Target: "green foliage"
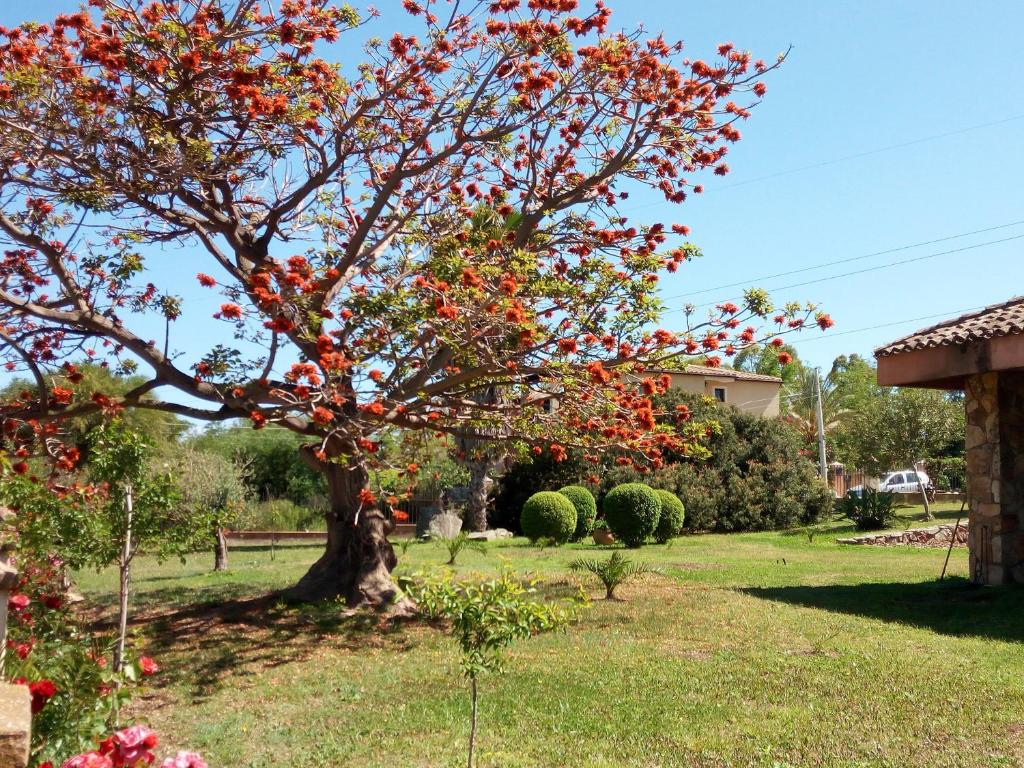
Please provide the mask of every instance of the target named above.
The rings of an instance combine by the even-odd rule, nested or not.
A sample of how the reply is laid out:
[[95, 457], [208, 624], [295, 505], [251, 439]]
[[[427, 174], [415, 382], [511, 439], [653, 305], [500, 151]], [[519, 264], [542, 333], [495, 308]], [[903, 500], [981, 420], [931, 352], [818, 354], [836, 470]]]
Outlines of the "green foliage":
[[97, 738], [107, 733], [110, 717], [131, 699], [133, 683], [142, 677], [137, 661], [127, 664], [120, 675], [111, 672], [107, 664], [108, 644], [86, 632], [67, 604], [59, 560], [37, 558], [34, 554], [22, 551], [19, 555], [19, 583], [13, 594], [30, 598], [27, 606], [11, 612], [8, 633], [8, 647], [3, 671], [6, 681], [23, 680], [28, 684], [49, 681], [57, 691], [32, 717], [32, 766], [51, 761], [55, 766], [71, 755], [93, 749]]
[[425, 576], [419, 575], [403, 581], [401, 586], [405, 593], [415, 601], [421, 614], [427, 618], [446, 621], [460, 648], [462, 669], [467, 678], [474, 679], [482, 672], [500, 670], [500, 651], [518, 639], [525, 639], [542, 633], [563, 629], [572, 617], [572, 611], [564, 605], [550, 604], [534, 599], [537, 593], [534, 582], [525, 582], [506, 570], [497, 577], [479, 582], [457, 583], [450, 572]]
[[[84, 364], [77, 367], [75, 381], [71, 381], [64, 375], [53, 376], [54, 385], [72, 391], [72, 404], [89, 401], [95, 393], [111, 396], [123, 396], [146, 381], [142, 376], [119, 375], [108, 368], [95, 364]], [[158, 451], [175, 447], [179, 439], [188, 430], [188, 423], [172, 414], [154, 410], [141, 408], [125, 410], [119, 418], [131, 431], [144, 437]], [[93, 412], [62, 420], [62, 430], [66, 433], [64, 440], [67, 444], [76, 446], [81, 453], [83, 466], [89, 463], [90, 434], [104, 424], [105, 418], [101, 412]], [[35, 382], [18, 379], [0, 389], [0, 402], [9, 402], [15, 394], [21, 391], [37, 392]], [[151, 398], [144, 396], [143, 401]]]
[[966, 490], [967, 481], [966, 468], [966, 459], [959, 456], [950, 456], [931, 459], [927, 462], [927, 473], [938, 491]]
[[576, 511], [576, 527], [572, 537], [573, 540], [581, 540], [592, 533], [597, 512], [596, 500], [591, 492], [586, 487], [575, 485], [569, 485], [561, 488], [557, 491], [570, 500]]
[[249, 495], [260, 500], [286, 499], [297, 505], [317, 507], [320, 513], [327, 493], [325, 478], [302, 459], [299, 450], [305, 439], [283, 428], [268, 428], [261, 430], [219, 425], [210, 428], [201, 436], [191, 441], [191, 446], [198, 450], [215, 453], [233, 462], [244, 470], [244, 481], [249, 489]]
[[495, 527], [501, 527], [520, 532], [520, 517], [524, 504], [537, 488], [556, 488], [578, 483], [586, 476], [588, 468], [576, 452], [570, 451], [567, 461], [555, 462], [548, 451], [536, 456], [527, 456], [511, 465], [502, 476], [498, 484], [491, 524]]
[[450, 556], [446, 564], [450, 566], [455, 566], [458, 556], [465, 550], [473, 550], [483, 554], [487, 554], [487, 547], [485, 541], [470, 539], [467, 531], [461, 531], [453, 537], [447, 538], [437, 539], [441, 546], [445, 548]]
[[317, 509], [298, 505], [288, 499], [274, 499], [263, 501], [249, 502], [238, 517], [238, 525], [240, 529], [263, 531], [306, 531], [326, 529], [326, 520], [323, 514]]
[[864, 487], [860, 495], [850, 494], [839, 503], [839, 515], [853, 522], [857, 530], [863, 531], [884, 529], [892, 524], [896, 518], [895, 506], [896, 498], [894, 494], [886, 492], [881, 492]]
[[226, 528], [235, 526], [244, 510], [249, 493], [244, 474], [238, 464], [222, 455], [206, 451], [201, 451], [189, 446], [183, 446], [163, 464], [174, 480], [182, 504], [192, 515], [207, 515], [213, 528]]
[[875, 475], [912, 465], [916, 462], [945, 454], [962, 439], [965, 431], [965, 413], [962, 405], [941, 391], [908, 388], [882, 391], [845, 423], [836, 442], [841, 450], [839, 459], [848, 465], [859, 468]]
[[628, 580], [647, 573], [661, 573], [660, 569], [651, 567], [642, 562], [636, 562], [616, 551], [606, 560], [602, 560], [586, 558], [579, 558], [569, 562], [569, 568], [574, 571], [586, 571], [596, 575], [606, 589], [605, 599], [617, 599], [614, 593], [616, 588]]
[[[813, 463], [803, 454], [803, 439], [793, 426], [779, 419], [763, 418], [725, 407], [708, 398], [672, 389], [657, 399], [658, 406], [672, 413], [677, 405], [687, 405], [692, 416], [687, 425], [705, 435], [703, 450], [690, 455], [668, 455], [663, 467], [650, 471], [615, 464], [616, 454], [608, 455], [598, 467], [584, 461], [580, 455], [571, 451], [565, 461], [555, 463], [545, 456], [513, 464], [501, 480], [495, 503], [495, 518], [514, 530], [520, 508], [530, 489], [575, 484], [595, 474], [599, 478], [595, 494], [599, 501], [618, 483], [640, 482], [675, 493], [683, 502], [686, 510], [685, 525], [688, 530], [709, 530], [721, 532], [788, 528], [830, 518], [833, 502], [832, 493], [818, 477]], [[512, 516], [511, 503], [518, 503]]]
[[534, 541], [547, 537], [558, 543], [563, 543], [569, 540], [577, 529], [577, 511], [572, 501], [560, 492], [542, 491], [532, 495], [523, 505], [520, 522], [524, 535]]
[[120, 421], [94, 428], [90, 435], [90, 459], [87, 476], [94, 486], [79, 485], [57, 490], [26, 476], [9, 475], [0, 486], [0, 499], [18, 512], [21, 547], [41, 557], [56, 555], [71, 568], [102, 567], [118, 561], [127, 531], [125, 500], [130, 486], [132, 497], [132, 556], [137, 550], [151, 553], [162, 559], [185, 554], [207, 546], [213, 523], [212, 510], [182, 504], [180, 487], [166, 465], [154, 460], [155, 450], [145, 438]]
[[603, 513], [614, 536], [628, 547], [640, 547], [657, 529], [661, 514], [661, 502], [657, 493], [648, 485], [633, 482], [616, 486], [605, 497], [603, 503]]
[[685, 508], [682, 502], [674, 493], [658, 488], [656, 492], [661, 503], [661, 512], [658, 525], [655, 534], [655, 539], [660, 543], [666, 543], [681, 532], [685, 518]]

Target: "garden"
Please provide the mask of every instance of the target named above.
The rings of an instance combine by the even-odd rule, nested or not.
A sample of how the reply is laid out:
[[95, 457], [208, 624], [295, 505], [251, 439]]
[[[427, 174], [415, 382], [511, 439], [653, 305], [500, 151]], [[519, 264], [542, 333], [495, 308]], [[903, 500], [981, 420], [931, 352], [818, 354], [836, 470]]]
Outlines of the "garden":
[[[963, 766], [1024, 764], [1023, 605], [1020, 590], [970, 588], [962, 550], [844, 545], [851, 531], [959, 522], [962, 504], [931, 504], [923, 481], [921, 509], [869, 488], [837, 501], [826, 460], [875, 473], [925, 464], [949, 490], [965, 477], [963, 401], [955, 394], [882, 388], [868, 360], [839, 356], [826, 377], [800, 359], [791, 339], [830, 331], [834, 319], [815, 301], [777, 300], [761, 287], [698, 308], [663, 293], [660, 282], [703, 255], [686, 224], [633, 216], [651, 203], [675, 207], [730, 173], [727, 155], [783, 65], [722, 41], [700, 56], [641, 27], [622, 28], [605, 4], [564, 0], [403, 0], [384, 11], [319, 0], [93, 0], [48, 19], [0, 27], [0, 590], [0, 702], [32, 719], [0, 735], [0, 759], [20, 768], [266, 768], [290, 766]], [[715, 382], [728, 372], [764, 388], [750, 411]]]
[[[937, 581], [945, 552], [939, 549], [843, 547], [834, 543], [852, 527], [835, 523], [811, 537], [800, 531], [688, 536], [630, 551], [585, 542], [539, 547], [519, 537], [464, 551], [452, 569], [459, 579], [492, 579], [508, 570], [534, 580], [545, 601], [570, 602], [581, 588], [588, 599], [563, 630], [516, 642], [505, 654], [503, 671], [480, 675], [479, 766], [799, 766], [913, 766], [1016, 765], [1020, 763], [1024, 622], [1021, 596], [1010, 590], [978, 592], [966, 585], [966, 553], [955, 550], [946, 581]], [[169, 745], [199, 749], [211, 765], [251, 766], [464, 765], [470, 724], [469, 689], [464, 685], [458, 645], [438, 626], [345, 615], [334, 606], [290, 606], [269, 593], [290, 584], [317, 555], [319, 545], [270, 546], [247, 543], [233, 547], [231, 572], [212, 573], [205, 555], [182, 564], [143, 558], [137, 568], [137, 612], [132, 624], [133, 640], [162, 667], [131, 705], [132, 715], [153, 725]], [[658, 571], [624, 582], [610, 601], [597, 578], [569, 567], [578, 558], [605, 560], [617, 552]], [[116, 571], [78, 575], [97, 622], [110, 626], [116, 611]], [[400, 573], [445, 571], [449, 552], [437, 543], [412, 543], [403, 556]], [[937, 510], [939, 520], [954, 520], [959, 507]], [[919, 510], [907, 510], [904, 524], [919, 520]]]

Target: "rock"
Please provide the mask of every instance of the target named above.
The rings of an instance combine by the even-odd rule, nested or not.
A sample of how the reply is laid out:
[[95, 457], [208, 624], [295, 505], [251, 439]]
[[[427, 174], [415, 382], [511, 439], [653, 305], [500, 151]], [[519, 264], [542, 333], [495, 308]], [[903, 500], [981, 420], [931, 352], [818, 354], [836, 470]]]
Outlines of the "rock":
[[456, 515], [451, 513], [441, 513], [432, 516], [429, 523], [429, 534], [431, 538], [450, 539], [458, 535], [461, 530], [463, 523], [462, 519]]
[[30, 697], [28, 687], [24, 685], [9, 685], [0, 683], [0, 764], [6, 768], [25, 768], [28, 764], [30, 741], [31, 716], [30, 711]]
[[513, 534], [509, 531], [502, 528], [492, 529], [480, 532], [476, 532], [468, 534], [467, 538], [471, 540], [492, 541], [499, 539], [512, 538]]

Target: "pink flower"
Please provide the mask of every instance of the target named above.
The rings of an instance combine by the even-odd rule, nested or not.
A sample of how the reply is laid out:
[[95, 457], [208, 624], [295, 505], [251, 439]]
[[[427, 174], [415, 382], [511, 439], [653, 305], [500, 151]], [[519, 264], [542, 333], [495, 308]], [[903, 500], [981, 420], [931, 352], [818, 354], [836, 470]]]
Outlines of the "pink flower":
[[18, 612], [23, 610], [32, 602], [28, 596], [21, 594], [15, 594], [10, 597], [8, 603], [8, 608], [13, 612]]
[[154, 757], [151, 751], [158, 743], [158, 739], [155, 733], [145, 726], [137, 725], [116, 732], [101, 743], [101, 752], [111, 755], [114, 766], [126, 766], [130, 768], [137, 765], [141, 760], [148, 764], [153, 763]]
[[208, 768], [207, 764], [198, 753], [185, 751], [179, 751], [175, 756], [166, 758], [160, 768]]
[[109, 757], [98, 752], [88, 752], [70, 758], [63, 763], [60, 768], [113, 768], [113, 763]]
[[142, 656], [139, 660], [139, 668], [144, 676], [149, 676], [154, 674], [160, 670], [159, 665], [150, 657]]

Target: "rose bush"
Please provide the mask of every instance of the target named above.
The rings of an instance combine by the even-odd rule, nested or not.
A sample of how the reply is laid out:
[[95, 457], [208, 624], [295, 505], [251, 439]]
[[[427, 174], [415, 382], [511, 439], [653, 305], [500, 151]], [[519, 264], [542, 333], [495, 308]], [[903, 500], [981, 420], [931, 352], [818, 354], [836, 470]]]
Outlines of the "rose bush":
[[[146, 726], [136, 725], [117, 731], [101, 741], [97, 749], [75, 755], [61, 763], [60, 768], [132, 768], [152, 765], [155, 759], [153, 750], [159, 742], [157, 735]], [[208, 768], [207, 764], [197, 752], [179, 751], [174, 756], [168, 757], [160, 764], [160, 768]]]
[[[156, 673], [160, 667], [151, 659], [144, 657], [126, 665], [122, 674], [116, 675], [110, 670], [107, 656], [110, 638], [94, 637], [81, 628], [69, 609], [63, 577], [63, 564], [57, 557], [35, 557], [23, 552], [16, 560], [20, 578], [9, 599], [9, 622], [4, 677], [15, 684], [23, 684], [29, 687], [33, 717], [31, 766], [57, 765], [70, 754], [87, 754], [101, 736], [108, 732], [108, 724], [114, 713], [130, 699], [135, 684], [143, 677]], [[80, 755], [78, 766], [105, 765]]]

